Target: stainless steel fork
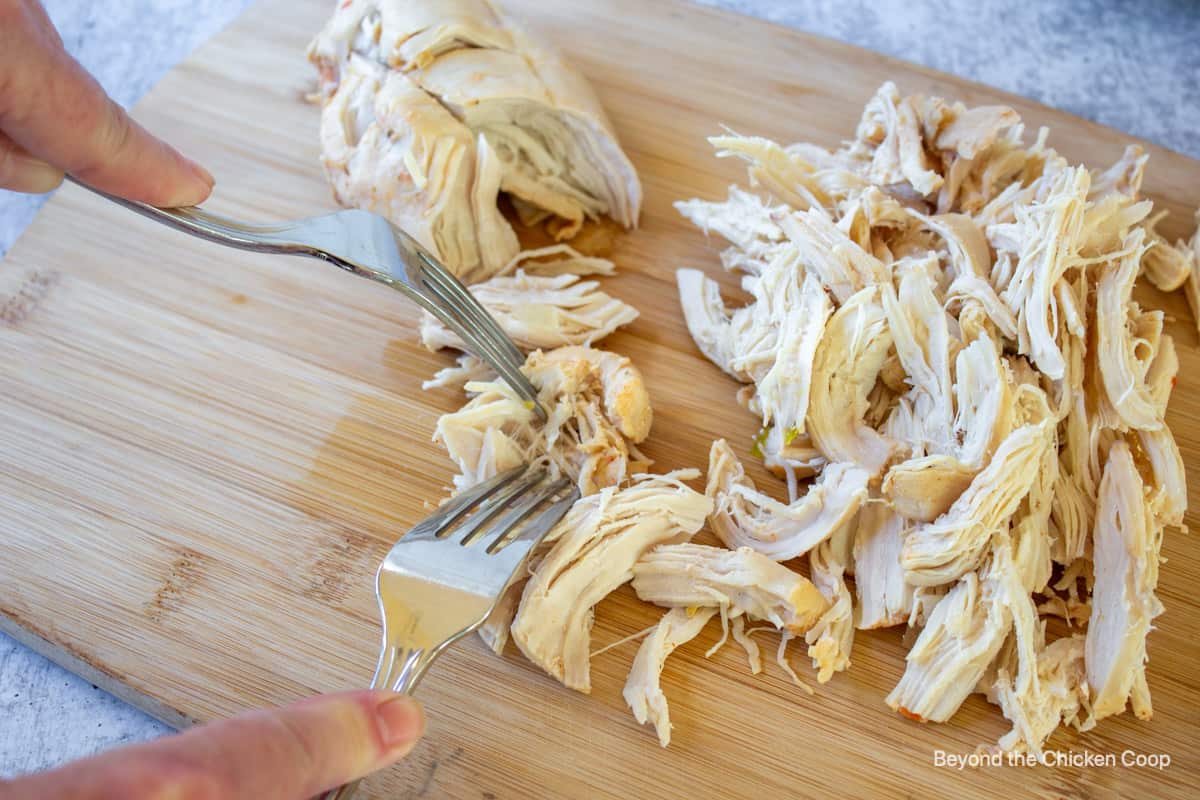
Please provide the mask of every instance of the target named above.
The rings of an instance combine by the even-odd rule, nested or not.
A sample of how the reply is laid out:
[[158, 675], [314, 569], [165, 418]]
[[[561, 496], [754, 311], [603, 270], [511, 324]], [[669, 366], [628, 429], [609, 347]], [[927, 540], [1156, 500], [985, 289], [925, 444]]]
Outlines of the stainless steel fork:
[[[449, 645], [482, 626], [510, 583], [531, 553], [580, 495], [569, 479], [549, 480], [544, 469], [521, 466], [500, 474], [454, 497], [403, 536], [386, 556], [377, 573], [376, 588], [383, 629], [381, 650], [371, 687], [411, 694], [430, 665]], [[349, 784], [326, 794], [323, 800], [349, 800], [358, 784]]]
[[312, 256], [349, 272], [396, 289], [430, 312], [461, 338], [472, 352], [490, 364], [524, 401], [528, 402], [543, 421], [546, 413], [538, 401], [537, 391], [520, 369], [525, 357], [492, 317], [457, 278], [413, 238], [382, 217], [363, 210], [349, 209], [321, 216], [266, 225], [248, 223], [203, 211], [199, 207], [159, 208], [107, 194], [68, 177], [78, 185], [146, 217], [208, 241], [240, 249], [261, 252]]

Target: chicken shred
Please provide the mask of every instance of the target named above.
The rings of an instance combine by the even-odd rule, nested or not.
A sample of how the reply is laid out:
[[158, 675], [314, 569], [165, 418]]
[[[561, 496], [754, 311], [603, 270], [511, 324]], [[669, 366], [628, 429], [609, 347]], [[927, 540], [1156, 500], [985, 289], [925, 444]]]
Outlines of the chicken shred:
[[648, 637], [644, 639], [638, 650], [623, 690], [623, 695], [639, 724], [649, 723], [654, 726], [662, 748], [670, 744], [671, 726], [667, 702], [660, 683], [661, 674], [667, 658], [676, 648], [695, 638], [717, 612], [715, 608], [697, 608], [675, 607], [668, 610]]
[[714, 441], [711, 449], [706, 493], [715, 503], [709, 523], [719, 539], [729, 548], [748, 547], [776, 561], [788, 560], [808, 552], [850, 521], [867, 495], [868, 473], [849, 464], [835, 464], [824, 468], [819, 479], [802, 498], [785, 505], [758, 491], [725, 440]]
[[980, 571], [967, 573], [937, 603], [907, 657], [905, 674], [887, 699], [888, 706], [908, 717], [921, 721], [945, 722], [954, 714], [974, 688], [999, 651], [1012, 627], [1014, 602], [1029, 602], [1014, 567], [1008, 544], [993, 548], [989, 563]]
[[863, 418], [868, 405], [868, 394], [877, 379], [892, 342], [885, 313], [879, 302], [879, 289], [870, 286], [854, 294], [831, 317], [816, 352], [808, 414], [808, 432], [817, 448], [832, 462], [855, 464], [873, 476], [879, 473], [894, 453], [895, 444], [866, 424]]
[[1086, 638], [1086, 657], [1087, 681], [1091, 691], [1093, 712], [1097, 720], [1124, 710], [1127, 700], [1132, 700], [1134, 713], [1141, 718], [1149, 718], [1151, 711], [1147, 695], [1136, 690], [1145, 684], [1146, 640], [1152, 621], [1164, 610], [1154, 592], [1157, 585], [1162, 532], [1146, 505], [1142, 483], [1129, 448], [1124, 442], [1116, 442], [1110, 450], [1100, 487], [1094, 541], [1095, 584], [1092, 595], [1092, 610]]
[[573, 690], [590, 693], [590, 633], [594, 606], [619, 586], [632, 579], [634, 564], [655, 545], [687, 541], [700, 529], [711, 510], [711, 501], [681, 482], [699, 475], [696, 471], [684, 471], [662, 475], [640, 475], [624, 489], [611, 486], [577, 501], [558, 525], [554, 544], [527, 581], [511, 630], [512, 639], [528, 659]]
[[905, 537], [901, 555], [907, 581], [914, 585], [937, 585], [949, 582], [978, 567], [986, 556], [995, 534], [1001, 532], [1033, 484], [1043, 457], [1051, 445], [1052, 426], [1047, 422], [1019, 427], [1001, 444], [991, 462], [972, 481], [970, 485], [945, 513], [932, 522], [917, 525]]
[[880, 502], [870, 502], [861, 507], [854, 544], [853, 559], [859, 611], [858, 629], [866, 629], [887, 627], [904, 624], [913, 612], [914, 587], [906, 582], [900, 556], [903, 539], [910, 523], [904, 516]]
[[647, 553], [634, 567], [633, 588], [640, 599], [662, 606], [690, 608], [710, 606], [722, 607], [730, 617], [742, 615], [765, 622], [794, 634], [805, 633], [828, 608], [828, 604], [813, 584], [801, 575], [748, 547], [742, 547], [735, 550], [688, 543], [661, 546]]
[[[515, 275], [494, 277], [471, 286], [471, 291], [518, 347], [524, 350], [549, 349], [570, 345], [592, 345], [637, 318], [638, 312], [631, 306], [599, 290], [597, 281], [580, 281], [577, 275], [565, 274], [548, 276], [534, 275], [518, 270]], [[429, 313], [424, 311], [420, 325], [421, 343], [430, 350], [446, 348], [463, 349], [464, 345], [457, 335]]]

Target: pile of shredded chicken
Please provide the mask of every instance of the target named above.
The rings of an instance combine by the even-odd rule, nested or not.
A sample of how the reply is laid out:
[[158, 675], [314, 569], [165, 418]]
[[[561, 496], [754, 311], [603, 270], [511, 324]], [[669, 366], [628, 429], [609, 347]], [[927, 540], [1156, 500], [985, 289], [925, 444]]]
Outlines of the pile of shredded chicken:
[[[546, 539], [481, 631], [497, 653], [512, 639], [525, 656], [569, 688], [589, 692], [594, 608], [623, 584], [665, 613], [644, 632], [623, 692], [637, 722], [652, 724], [664, 747], [672, 728], [660, 678], [668, 656], [719, 619], [722, 633], [706, 657], [731, 638], [744, 649], [752, 672], [763, 668], [755, 631], [778, 632], [777, 665], [809, 692], [786, 658], [789, 641], [802, 638], [819, 683], [850, 667], [855, 630], [907, 625], [913, 635], [905, 672], [886, 703], [916, 721], [946, 721], [973, 692], [998, 705], [1013, 727], [997, 746], [1039, 753], [1058, 725], [1086, 727], [1127, 707], [1150, 716], [1145, 639], [1162, 608], [1155, 596], [1162, 532], [1183, 525], [1187, 501], [1182, 459], [1164, 417], [1179, 363], [1161, 312], [1141, 308], [1130, 295], [1141, 273], [1162, 289], [1184, 288], [1200, 312], [1200, 238], [1171, 245], [1154, 230], [1160, 219], [1139, 193], [1146, 158], [1136, 146], [1103, 173], [1070, 164], [1049, 147], [1044, 129], [1028, 144], [1016, 113], [1004, 107], [969, 108], [883, 86], [868, 104], [853, 139], [837, 150], [728, 134], [713, 139], [719, 154], [748, 161], [751, 191], [731, 186], [727, 200], [677, 203], [682, 215], [725, 240], [723, 267], [738, 273], [751, 302], [728, 308], [715, 282], [696, 269], [679, 269], [678, 288], [688, 328], [701, 352], [743, 386], [736, 396], [763, 424], [751, 452], [786, 483], [786, 503], [755, 486], [728, 441], [712, 443], [705, 491], [689, 487], [697, 469], [655, 475], [639, 447], [650, 434], [652, 414], [646, 382], [628, 358], [596, 346], [638, 313], [589, 276], [612, 274], [612, 264], [562, 246], [519, 254], [507, 223], [493, 213], [498, 190], [565, 221], [563, 230], [602, 212], [631, 225], [639, 194], [594, 97], [573, 106], [547, 88], [564, 75], [560, 61], [531, 58], [530, 42], [483, 0], [453, 2], [438, 25], [420, 2], [401, 20], [394, 4], [357, 0], [345, 4], [311, 49], [327, 80], [326, 124], [344, 159], [326, 161], [344, 199], [381, 207], [400, 223], [430, 225], [422, 240], [477, 282], [471, 289], [528, 357], [523, 367], [549, 416], [545, 423], [480, 361], [465, 353], [425, 385], [465, 391], [463, 408], [440, 418], [435, 435], [457, 466], [456, 492], [523, 462], [574, 480], [582, 496]], [[453, 332], [426, 316], [419, 334], [429, 349], [462, 349]], [[511, 87], [470, 75], [521, 75]], [[717, 545], [691, 542], [707, 525]]]
[[320, 77], [322, 161], [338, 202], [382, 214], [418, 240], [463, 280], [470, 283], [510, 271], [520, 248], [515, 232], [497, 202], [505, 194], [523, 224], [545, 223], [558, 241], [575, 236], [585, 220], [607, 216], [626, 228], [636, 226], [642, 198], [639, 181], [590, 85], [554, 50], [541, 42], [490, 0], [342, 0], [307, 52]]
[[[1162, 607], [1155, 594], [1164, 528], [1182, 528], [1187, 500], [1182, 458], [1164, 418], [1179, 363], [1161, 311], [1143, 309], [1130, 295], [1140, 274], [1165, 291], [1185, 287], [1194, 310], [1200, 313], [1200, 237], [1171, 245], [1154, 231], [1160, 217], [1139, 193], [1147, 157], [1135, 145], [1104, 172], [1071, 165], [1048, 145], [1045, 128], [1028, 144], [1018, 115], [1006, 106], [969, 108], [934, 97], [902, 95], [888, 82], [869, 101], [853, 138], [837, 150], [731, 134], [712, 138], [719, 155], [748, 162], [751, 191], [732, 186], [725, 201], [680, 201], [677, 210], [698, 226], [727, 240], [720, 262], [738, 274], [751, 302], [732, 309], [723, 302], [717, 283], [696, 269], [679, 269], [678, 288], [688, 328], [703, 354], [744, 386], [737, 396], [764, 426], [753, 451], [787, 482], [788, 503], [776, 501], [755, 487], [724, 440], [713, 444], [709, 468], [710, 524], [732, 558], [753, 554], [786, 564], [804, 556], [821, 599], [804, 631], [820, 682], [850, 665], [854, 630], [906, 625], [915, 636], [903, 676], [886, 700], [893, 709], [918, 721], [947, 721], [973, 691], [999, 706], [1013, 726], [998, 747], [1038, 753], [1060, 723], [1084, 728], [1131, 705], [1137, 717], [1151, 716], [1145, 639]], [[763, 618], [781, 593], [778, 577], [725, 567], [743, 579], [726, 586], [700, 555], [689, 560], [687, 586], [653, 575], [664, 548], [633, 571], [639, 596], [674, 607], [639, 653], [631, 703], [639, 719], [654, 720], [665, 745], [666, 711], [654, 673], [667, 653], [698, 630], [703, 593], [723, 596], [722, 609]], [[778, 609], [772, 624], [787, 629]]]

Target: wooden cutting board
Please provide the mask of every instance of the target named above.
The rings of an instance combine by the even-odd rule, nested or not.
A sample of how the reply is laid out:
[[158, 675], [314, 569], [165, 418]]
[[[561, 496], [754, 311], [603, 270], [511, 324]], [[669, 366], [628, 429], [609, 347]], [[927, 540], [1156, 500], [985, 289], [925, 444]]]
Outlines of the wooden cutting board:
[[[378, 634], [370, 574], [393, 540], [446, 490], [451, 464], [429, 440], [436, 417], [461, 402], [452, 391], [422, 392], [419, 383], [450, 359], [415, 345], [415, 308], [398, 295], [310, 261], [230, 252], [168, 231], [70, 186], [49, 203], [0, 267], [0, 627], [97, 683], [177, 726], [366, 682], [374, 663]], [[1008, 730], [998, 710], [973, 696], [950, 724], [921, 726], [889, 712], [882, 699], [902, 672], [905, 649], [897, 630], [858, 635], [851, 669], [808, 696], [771, 665], [753, 677], [735, 646], [705, 660], [716, 627], [672, 657], [663, 680], [676, 730], [669, 750], [633, 721], [619, 693], [636, 644], [630, 642], [595, 658], [592, 696], [567, 691], [513, 651], [496, 658], [474, 639], [448, 652], [420, 688], [431, 718], [428, 738], [407, 762], [367, 783], [375, 797], [772, 798], [796, 796], [1185, 797], [1197, 784], [1200, 545], [1173, 529], [1166, 537], [1159, 593], [1167, 609], [1149, 643], [1154, 720], [1110, 719], [1089, 735], [1060, 731], [1050, 744], [1061, 751], [1168, 753], [1171, 767], [983, 768], [960, 772], [934, 766], [935, 750], [964, 754]], [[745, 458], [756, 422], [734, 403], [734, 385], [693, 348], [678, 310], [672, 272], [685, 264], [718, 273], [716, 248], [671, 209], [677, 198], [718, 196], [742, 175], [740, 164], [715, 160], [704, 138], [726, 124], [741, 132], [833, 145], [850, 134], [863, 104], [881, 81], [975, 103], [1010, 102], [1032, 126], [1052, 125], [1052, 144], [1074, 160], [1107, 165], [1129, 137], [995, 91], [825, 40], [688, 4], [607, 0], [510, 4], [570, 55], [599, 91], [645, 184], [643, 227], [616, 240], [614, 257], [622, 271], [604, 287], [642, 310], [641, 319], [605, 345], [632, 357], [648, 377], [657, 418], [647, 451], [662, 469], [705, 465], [710, 440], [725, 435]], [[302, 51], [331, 3], [264, 0], [160, 83], [136, 110], [140, 121], [210, 167], [219, 179], [213, 209], [262, 220], [317, 214], [333, 206], [318, 165], [317, 110], [302, 99], [313, 78]], [[1169, 419], [1195, 480], [1200, 479], [1200, 350], [1183, 298], [1144, 292], [1144, 301], [1168, 310], [1183, 364]], [[1149, 144], [1148, 194], [1173, 213], [1164, 232], [1181, 235], [1200, 199], [1200, 164]], [[593, 639], [597, 647], [651, 625], [660, 612], [639, 603], [626, 588], [598, 606]], [[800, 647], [793, 662], [813, 680]]]

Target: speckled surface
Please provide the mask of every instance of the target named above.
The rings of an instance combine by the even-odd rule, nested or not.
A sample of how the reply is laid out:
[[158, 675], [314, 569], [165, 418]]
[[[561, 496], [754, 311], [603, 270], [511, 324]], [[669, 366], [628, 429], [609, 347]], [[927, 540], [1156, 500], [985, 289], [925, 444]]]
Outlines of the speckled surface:
[[[1049, 0], [1021, 5], [999, 0], [805, 0], [699, 0], [855, 44], [1021, 94], [1200, 158], [1200, 13], [1194, 0]], [[163, 734], [165, 727], [0, 634], [0, 777], [41, 769], [116, 745]], [[249, 0], [47, 0], [46, 4], [68, 47], [122, 104], [132, 104], [170, 68], [249, 5]], [[42, 200], [0, 191], [0, 255], [5, 253], [36, 212]]]

